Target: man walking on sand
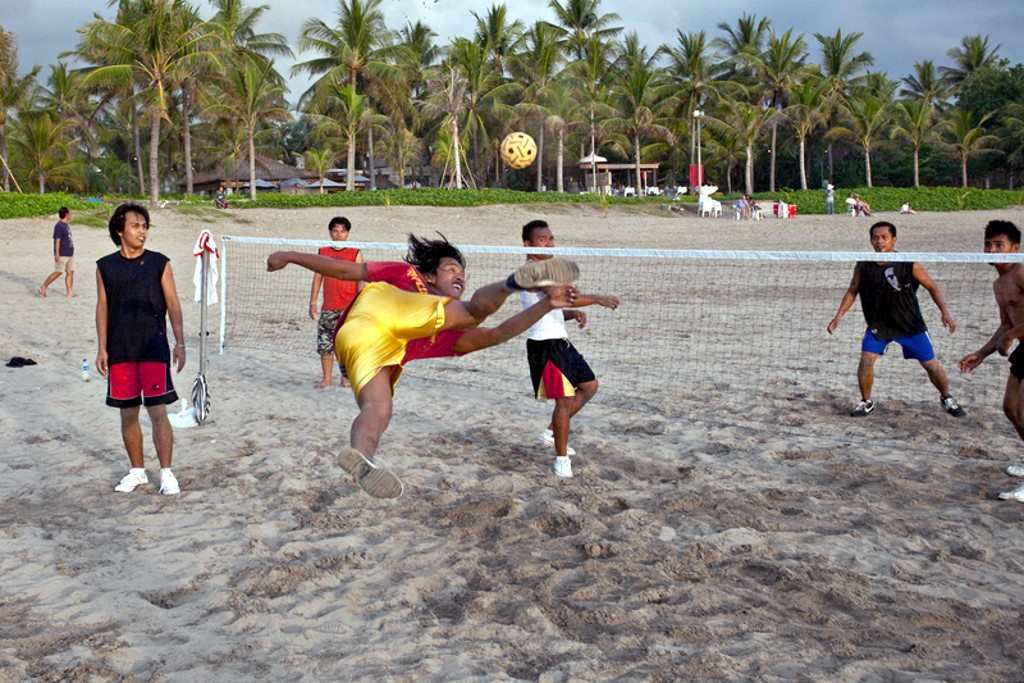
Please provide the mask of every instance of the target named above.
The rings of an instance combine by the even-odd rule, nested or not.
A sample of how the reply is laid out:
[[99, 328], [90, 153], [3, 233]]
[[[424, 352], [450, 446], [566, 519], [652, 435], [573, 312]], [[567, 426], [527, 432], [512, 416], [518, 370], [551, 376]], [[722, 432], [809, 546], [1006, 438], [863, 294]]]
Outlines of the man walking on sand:
[[[108, 378], [106, 405], [119, 408], [122, 438], [130, 461], [130, 469], [114, 489], [124, 494], [148, 483], [143, 456], [143, 437], [139, 419], [140, 406], [145, 405], [152, 425], [153, 441], [161, 467], [160, 494], [177, 495], [181, 489], [172, 471], [173, 434], [165, 406], [178, 400], [171, 378], [171, 361], [181, 372], [186, 362], [182, 312], [169, 259], [161, 253], [145, 250], [150, 224], [149, 212], [142, 206], [128, 203], [118, 206], [108, 224], [109, 235], [119, 250], [97, 261], [97, 293], [96, 322], [98, 349], [95, 366], [98, 372]], [[172, 354], [169, 348], [166, 326], [169, 317], [176, 341]]]
[[37, 291], [40, 297], [46, 297], [46, 289], [61, 276], [65, 274], [66, 296], [73, 297], [74, 269], [74, 246], [70, 229], [71, 211], [66, 207], [61, 207], [58, 212], [59, 220], [54, 226], [53, 237], [54, 270], [47, 277]]
[[[945, 411], [955, 417], [963, 417], [965, 412], [951, 395], [947, 376], [935, 355], [917, 297], [918, 287], [925, 287], [941, 313], [943, 324], [952, 335], [956, 327], [939, 288], [920, 263], [893, 261], [872, 262], [863, 261], [856, 264], [851, 282], [833, 319], [827, 324], [827, 333], [833, 334], [859, 294], [867, 327], [863, 338], [858, 374], [861, 399], [850, 414], [855, 417], [865, 417], [874, 411], [875, 405], [871, 397], [874, 365], [892, 341], [901, 345], [904, 358], [918, 360], [940, 394], [940, 404]], [[869, 230], [871, 245], [876, 253], [891, 253], [895, 251], [896, 227], [887, 221], [878, 221]]]

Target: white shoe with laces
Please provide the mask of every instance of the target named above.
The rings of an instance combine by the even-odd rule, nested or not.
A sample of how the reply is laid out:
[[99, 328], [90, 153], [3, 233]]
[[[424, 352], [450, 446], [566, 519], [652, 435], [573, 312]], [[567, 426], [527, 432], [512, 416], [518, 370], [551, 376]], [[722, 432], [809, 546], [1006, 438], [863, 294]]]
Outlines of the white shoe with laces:
[[115, 487], [114, 491], [125, 493], [132, 492], [136, 487], [149, 483], [147, 474], [145, 468], [131, 468], [128, 474], [123, 477]]
[[161, 478], [160, 493], [163, 495], [176, 495], [180, 493], [180, 487], [176, 478], [170, 468], [161, 469]]
[[573, 476], [570, 457], [566, 456], [557, 456], [553, 465], [553, 470], [556, 476], [563, 478], [572, 478]]
[[998, 497], [1002, 500], [1010, 500], [1024, 503], [1024, 486], [1021, 486], [1011, 491], [1000, 493]]
[[1006, 467], [1005, 471], [1008, 475], [1016, 477], [1024, 477], [1024, 464], [1013, 464]]
[[[546, 429], [541, 438], [542, 438], [543, 442], [549, 445], [553, 446], [555, 442], [554, 437], [553, 431], [550, 429]], [[566, 450], [567, 456], [576, 456], [576, 451], [572, 447], [567, 445], [567, 449]]]

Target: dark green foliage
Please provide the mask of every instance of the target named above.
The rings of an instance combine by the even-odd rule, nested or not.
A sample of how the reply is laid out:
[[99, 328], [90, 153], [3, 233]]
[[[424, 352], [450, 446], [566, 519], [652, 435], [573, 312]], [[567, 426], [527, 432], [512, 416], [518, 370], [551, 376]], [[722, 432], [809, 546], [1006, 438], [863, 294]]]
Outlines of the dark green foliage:
[[39, 216], [51, 214], [55, 216], [60, 208], [65, 206], [72, 210], [79, 210], [96, 208], [98, 204], [66, 193], [26, 194], [9, 192], [0, 194], [0, 219]]

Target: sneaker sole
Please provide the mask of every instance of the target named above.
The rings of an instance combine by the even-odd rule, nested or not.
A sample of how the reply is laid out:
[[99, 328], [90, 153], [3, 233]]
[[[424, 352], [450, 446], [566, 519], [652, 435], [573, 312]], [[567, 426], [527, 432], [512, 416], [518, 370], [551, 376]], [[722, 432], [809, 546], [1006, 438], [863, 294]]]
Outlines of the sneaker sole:
[[399, 478], [388, 470], [371, 462], [357, 450], [353, 448], [349, 448], [338, 456], [338, 463], [340, 467], [354, 478], [356, 484], [365, 492], [374, 498], [387, 499], [392, 499], [400, 497], [404, 490], [404, 486]]
[[556, 257], [539, 261], [530, 261], [515, 270], [515, 283], [525, 289], [531, 289], [568, 284], [574, 282], [579, 276], [579, 268], [576, 263], [570, 260]]

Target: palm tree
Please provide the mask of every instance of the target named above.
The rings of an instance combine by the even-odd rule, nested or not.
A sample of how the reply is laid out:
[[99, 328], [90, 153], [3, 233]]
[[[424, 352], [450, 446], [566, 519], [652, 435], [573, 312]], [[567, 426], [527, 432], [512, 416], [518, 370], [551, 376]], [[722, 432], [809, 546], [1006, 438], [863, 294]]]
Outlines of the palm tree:
[[565, 134], [571, 129], [580, 125], [580, 107], [573, 91], [565, 79], [556, 79], [547, 90], [544, 100], [545, 109], [548, 113], [547, 124], [557, 137], [556, 168], [556, 188], [558, 192], [564, 192], [564, 146]]
[[[1006, 146], [1006, 153], [1010, 164], [1018, 169], [1024, 162], [1024, 104], [1014, 103], [1007, 106], [1002, 120], [1003, 128], [1003, 135]], [[1010, 188], [1013, 188], [1014, 173], [1009, 173]]]
[[850, 139], [860, 146], [864, 153], [866, 183], [867, 187], [872, 187], [871, 151], [876, 144], [878, 137], [889, 120], [891, 115], [889, 102], [873, 95], [865, 95], [861, 97], [849, 98], [846, 104], [846, 109], [849, 119], [849, 126], [835, 126], [829, 132], [830, 138], [843, 137]]
[[[874, 58], [867, 52], [857, 52], [856, 44], [864, 34], [855, 32], [843, 35], [841, 28], [833, 35], [813, 34], [822, 49], [821, 70], [826, 82], [825, 94], [828, 107], [826, 111], [826, 124], [830, 129], [835, 121], [835, 114], [841, 110], [849, 96], [851, 87], [857, 85], [862, 78], [859, 73], [874, 63]], [[827, 152], [830, 178], [834, 176], [833, 142], [829, 139], [827, 145]]]
[[673, 47], [663, 45], [661, 49], [669, 58], [668, 77], [677, 89], [673, 99], [679, 105], [676, 110], [676, 120], [680, 123], [685, 120], [690, 144], [690, 163], [694, 162], [696, 139], [696, 120], [693, 112], [720, 98], [734, 83], [724, 80], [725, 64], [716, 61], [716, 54], [709, 44], [703, 31], [687, 34], [677, 30], [677, 44]]
[[974, 72], [979, 69], [997, 65], [999, 60], [998, 52], [1000, 45], [989, 48], [989, 36], [971, 35], [962, 37], [960, 46], [950, 49], [946, 54], [955, 62], [953, 67], [940, 67], [940, 72], [946, 79], [949, 84], [955, 87], [960, 85]]
[[706, 117], [712, 127], [724, 133], [732, 133], [742, 142], [745, 156], [745, 192], [752, 195], [754, 191], [754, 147], [764, 128], [777, 114], [773, 109], [739, 100], [727, 100], [723, 102], [724, 115], [716, 117]]
[[428, 76], [428, 70], [432, 68], [441, 56], [441, 51], [433, 41], [438, 35], [425, 24], [418, 22], [408, 24], [400, 30], [400, 40], [396, 57], [403, 74], [403, 78], [408, 87], [411, 97], [416, 98], [420, 97], [425, 93]]
[[441, 157], [446, 171], [449, 163], [453, 168], [450, 185], [456, 189], [461, 189], [463, 181], [461, 172], [463, 156], [461, 145], [459, 122], [466, 110], [467, 81], [455, 64], [449, 64], [437, 71], [427, 90], [432, 93], [423, 104], [423, 112], [427, 117], [440, 117], [439, 133], [434, 156], [431, 161]]
[[10, 190], [11, 173], [9, 167], [9, 162], [7, 126], [9, 113], [23, 107], [31, 97], [35, 87], [35, 80], [40, 70], [38, 65], [21, 77], [17, 77], [18, 63], [16, 46], [12, 35], [0, 26], [0, 157], [4, 168], [0, 169], [3, 178], [2, 185], [5, 192]]
[[219, 32], [224, 43], [238, 54], [251, 57], [258, 56], [269, 58], [274, 56], [293, 57], [294, 55], [285, 37], [279, 33], [256, 33], [256, 25], [270, 8], [268, 4], [246, 7], [244, 0], [209, 0], [216, 12], [209, 22]]
[[346, 191], [354, 191], [356, 150], [358, 135], [366, 130], [369, 125], [379, 124], [380, 118], [370, 110], [368, 97], [357, 92], [353, 84], [334, 82], [328, 87], [321, 85], [318, 89], [316, 97], [310, 104], [311, 110], [319, 114], [319, 123], [316, 133], [317, 137], [339, 134], [347, 149]]
[[598, 147], [597, 140], [598, 125], [600, 118], [614, 111], [607, 103], [610, 54], [610, 47], [598, 36], [594, 36], [585, 45], [583, 58], [569, 66], [567, 75], [575, 81], [578, 101], [585, 110], [589, 125], [592, 191], [597, 192], [596, 157]]
[[615, 13], [600, 14], [600, 0], [565, 0], [564, 3], [557, 0], [549, 0], [549, 8], [554, 11], [557, 23], [553, 24], [560, 36], [560, 44], [566, 52], [572, 54], [578, 60], [584, 59], [588, 44], [593, 37], [608, 42], [620, 33], [623, 28], [610, 25], [622, 19]]
[[920, 149], [927, 140], [934, 125], [934, 117], [930, 99], [921, 98], [900, 101], [894, 107], [895, 124], [890, 133], [890, 137], [904, 139], [913, 146], [914, 156], [914, 187], [920, 187]]
[[475, 12], [470, 11], [476, 21], [475, 41], [479, 43], [485, 45], [500, 76], [504, 77], [506, 64], [509, 58], [516, 53], [523, 34], [523, 24], [518, 19], [509, 23], [507, 8], [504, 4], [495, 4], [490, 7], [486, 14], [482, 17]]
[[962, 187], [968, 188], [968, 159], [988, 153], [998, 153], [998, 150], [992, 149], [999, 141], [998, 137], [986, 133], [984, 126], [992, 117], [992, 111], [979, 117], [973, 111], [957, 108], [950, 111], [941, 129], [944, 135], [943, 146], [954, 153], [960, 162], [962, 175]]
[[668, 128], [661, 124], [656, 112], [665, 92], [664, 84], [658, 71], [650, 62], [640, 61], [631, 65], [629, 69], [621, 75], [613, 89], [613, 94], [617, 107], [617, 115], [606, 121], [606, 129], [625, 134], [634, 153], [635, 185], [637, 196], [641, 196], [641, 163], [642, 143], [644, 138], [655, 138], [665, 141], [671, 141], [672, 135]]
[[930, 107], [942, 108], [951, 93], [947, 80], [939, 76], [934, 64], [930, 59], [914, 63], [914, 74], [903, 78], [904, 87], [899, 91], [901, 96], [907, 98], [926, 101]]
[[771, 30], [771, 20], [767, 17], [758, 19], [757, 15], [744, 13], [736, 22], [734, 27], [723, 21], [716, 27], [726, 35], [715, 39], [712, 44], [723, 53], [729, 66], [729, 79], [734, 80], [754, 81], [755, 73], [749, 66], [752, 59], [761, 54], [765, 40]]
[[[319, 19], [311, 18], [304, 23], [298, 45], [301, 52], [314, 51], [324, 55], [298, 64], [292, 68], [292, 74], [304, 73], [320, 77], [299, 101], [303, 103], [310, 99], [337, 98], [339, 84], [347, 84], [353, 87], [353, 94], [366, 93], [368, 83], [397, 82], [402, 78], [402, 70], [391, 61], [400, 51], [393, 43], [394, 35], [386, 26], [381, 6], [383, 0], [339, 0], [338, 23], [332, 28]], [[347, 184], [351, 184], [355, 171], [355, 151], [354, 140], [348, 156], [350, 164], [347, 169]], [[338, 121], [342, 128], [348, 131], [349, 121]], [[368, 146], [372, 163], [372, 128]], [[361, 106], [368, 111], [370, 107], [368, 102]], [[324, 90], [325, 94], [317, 95], [318, 88]], [[371, 168], [371, 178], [375, 178]]]
[[543, 106], [560, 57], [560, 53], [555, 32], [546, 22], [537, 21], [524, 35], [524, 50], [513, 58], [510, 69], [516, 79], [527, 84], [523, 94], [522, 101], [517, 108], [529, 117], [539, 121], [537, 142], [538, 146], [536, 164], [537, 169], [536, 188], [539, 192], [543, 185], [543, 165], [545, 141], [545, 132], [548, 122], [548, 113]]
[[[750, 55], [750, 59], [759, 75], [759, 81], [765, 89], [768, 101], [780, 115], [789, 93], [806, 70], [804, 62], [807, 56], [806, 44], [802, 36], [793, 37], [790, 29], [780, 36], [773, 32], [769, 34], [767, 47], [763, 53]], [[772, 121], [769, 186], [771, 192], [775, 191], [777, 156], [777, 128], [782, 116], [775, 116]]]
[[81, 29], [83, 40], [77, 51], [81, 56], [97, 65], [91, 68], [83, 81], [85, 86], [102, 85], [127, 87], [134, 82], [142, 83], [140, 95], [144, 96], [150, 120], [150, 203], [157, 203], [159, 196], [159, 150], [161, 121], [169, 115], [170, 90], [196, 69], [210, 63], [219, 64], [218, 54], [207, 45], [208, 31], [206, 24], [186, 21], [192, 10], [184, 0], [121, 0], [117, 21], [111, 22], [98, 17]]
[[261, 123], [273, 120], [286, 120], [290, 117], [284, 97], [284, 89], [270, 61], [256, 58], [244, 58], [231, 68], [218, 87], [219, 92], [206, 105], [207, 112], [222, 116], [236, 123], [246, 131], [248, 154], [250, 199], [256, 200], [256, 153], [255, 138], [257, 129]]
[[732, 176], [733, 169], [745, 159], [746, 151], [743, 141], [734, 132], [727, 129], [712, 127], [709, 131], [707, 147], [707, 156], [723, 164], [725, 168], [726, 188], [729, 194], [733, 193]]
[[786, 108], [786, 112], [794, 126], [799, 146], [799, 154], [801, 189], [808, 189], [806, 162], [806, 142], [811, 133], [824, 123], [825, 95], [825, 83], [821, 78], [808, 77], [791, 91], [790, 105]]
[[409, 129], [392, 121], [385, 149], [385, 156], [398, 174], [400, 187], [405, 187], [406, 171], [410, 165], [422, 155], [424, 147], [422, 141]]
[[304, 157], [305, 167], [317, 175], [319, 182], [319, 194], [325, 194], [324, 181], [328, 172], [333, 164], [334, 156], [334, 152], [328, 145], [321, 149], [311, 148], [304, 153]]
[[58, 118], [55, 120], [48, 111], [27, 111], [20, 114], [11, 143], [14, 148], [29, 164], [31, 175], [37, 179], [40, 194], [45, 193], [47, 181], [73, 181], [80, 175], [81, 164], [73, 158], [71, 150], [72, 144], [67, 135], [73, 124], [70, 120]]

